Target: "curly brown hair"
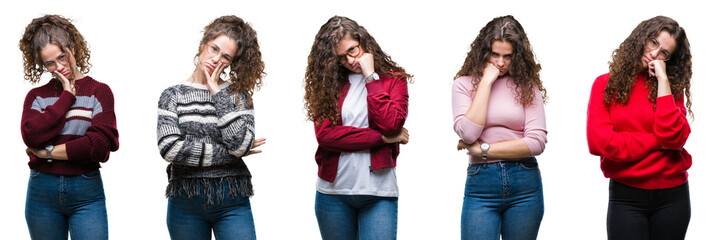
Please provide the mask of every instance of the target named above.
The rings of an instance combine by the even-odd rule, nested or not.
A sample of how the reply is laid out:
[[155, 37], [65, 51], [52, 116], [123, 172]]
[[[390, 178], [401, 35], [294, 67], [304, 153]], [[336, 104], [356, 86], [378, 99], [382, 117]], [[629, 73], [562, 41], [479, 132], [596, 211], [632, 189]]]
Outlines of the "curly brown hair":
[[63, 17], [59, 15], [47, 15], [33, 19], [27, 27], [19, 43], [19, 47], [23, 54], [24, 78], [34, 84], [38, 83], [45, 70], [42, 59], [39, 52], [50, 43], [55, 44], [64, 52], [72, 51], [71, 52], [76, 61], [76, 67], [84, 74], [88, 73], [91, 67], [89, 62], [90, 54], [87, 43], [83, 37], [69, 19]]
[[453, 79], [456, 79], [462, 76], [473, 76], [475, 81], [474, 85], [476, 89], [485, 67], [489, 62], [489, 58], [492, 51], [492, 44], [496, 41], [505, 41], [511, 44], [513, 48], [512, 61], [508, 72], [516, 86], [516, 100], [524, 106], [531, 104], [535, 96], [534, 89], [535, 85], [541, 93], [545, 102], [547, 98], [546, 90], [543, 86], [539, 73], [541, 69], [540, 64], [536, 62], [532, 47], [522, 26], [512, 15], [495, 18], [489, 22], [482, 28], [477, 36], [470, 46], [470, 50], [461, 69]]
[[305, 86], [304, 107], [307, 111], [308, 119], [320, 125], [327, 118], [332, 124], [336, 124], [340, 114], [338, 110], [339, 88], [347, 82], [348, 69], [338, 64], [336, 50], [342, 39], [348, 36], [359, 42], [364, 51], [373, 54], [375, 72], [397, 78], [403, 78], [412, 83], [412, 75], [408, 73], [394, 61], [380, 47], [374, 38], [368, 33], [366, 29], [353, 20], [342, 16], [334, 16], [322, 25], [315, 38], [308, 60], [304, 81]]
[[[612, 54], [612, 59], [609, 63], [609, 79], [605, 89], [604, 101], [607, 105], [616, 104], [627, 104], [635, 79], [641, 72], [641, 62], [648, 39], [657, 37], [662, 31], [668, 32], [675, 40], [676, 47], [671, 56], [666, 62], [666, 70], [673, 96], [679, 99], [684, 93], [687, 101], [686, 106], [689, 113], [693, 116], [691, 108], [691, 94], [690, 90], [692, 70], [690, 47], [685, 31], [675, 20], [664, 16], [657, 16], [640, 23]], [[655, 103], [657, 95], [657, 81], [655, 77], [647, 77], [646, 86], [650, 89], [648, 99], [651, 103]]]
[[197, 59], [209, 42], [222, 35], [224, 35], [236, 42], [237, 49], [232, 61], [229, 66], [230, 70], [228, 74], [230, 85], [228, 92], [231, 94], [246, 92], [248, 97], [247, 102], [248, 106], [252, 104], [252, 97], [255, 90], [259, 90], [262, 84], [262, 80], [266, 74], [264, 71], [265, 65], [262, 60], [256, 33], [249, 23], [238, 17], [233, 15], [220, 16], [214, 20], [204, 28], [204, 33], [197, 53], [195, 57]]

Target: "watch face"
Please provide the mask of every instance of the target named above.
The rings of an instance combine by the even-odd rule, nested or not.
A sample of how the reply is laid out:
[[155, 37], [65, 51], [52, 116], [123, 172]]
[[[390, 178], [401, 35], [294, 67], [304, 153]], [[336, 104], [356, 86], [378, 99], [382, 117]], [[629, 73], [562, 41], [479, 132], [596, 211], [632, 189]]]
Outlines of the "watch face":
[[484, 143], [482, 144], [481, 145], [481, 149], [486, 150], [488, 150], [490, 146], [488, 145], [490, 144]]

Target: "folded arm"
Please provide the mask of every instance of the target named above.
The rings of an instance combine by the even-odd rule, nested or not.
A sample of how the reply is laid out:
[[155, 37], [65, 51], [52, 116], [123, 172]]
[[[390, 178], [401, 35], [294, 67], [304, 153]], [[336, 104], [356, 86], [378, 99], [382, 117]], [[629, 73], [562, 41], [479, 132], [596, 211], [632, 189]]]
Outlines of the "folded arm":
[[392, 80], [392, 86], [384, 86], [385, 80], [378, 80], [372, 81], [366, 84], [367, 92], [368, 114], [383, 135], [392, 135], [398, 133], [404, 125], [408, 112], [408, 96], [407, 81], [402, 78]]

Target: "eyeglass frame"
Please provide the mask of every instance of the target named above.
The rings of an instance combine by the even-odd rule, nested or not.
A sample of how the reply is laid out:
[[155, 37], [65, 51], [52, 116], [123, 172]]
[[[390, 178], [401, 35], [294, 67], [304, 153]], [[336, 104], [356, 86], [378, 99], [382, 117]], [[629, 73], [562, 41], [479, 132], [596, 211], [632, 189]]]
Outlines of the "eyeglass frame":
[[[661, 55], [664, 57], [663, 61], [667, 61], [671, 58], [673, 53], [669, 52], [669, 50], [665, 49], [663, 49], [661, 44], [659, 42], [655, 37], [651, 37], [647, 40], [646, 44], [646, 48], [649, 50], [659, 50], [657, 55]], [[668, 55], [667, 56], [667, 57], [664, 56]]]
[[[363, 50], [360, 43], [356, 44], [358, 45], [352, 47], [348, 49], [347, 50], [346, 54], [342, 55], [337, 55], [337, 62], [341, 65], [342, 65], [348, 62], [347, 56], [349, 56], [353, 58], [357, 58], [361, 56], [364, 51]], [[358, 50], [359, 51], [354, 54], [350, 53], [354, 50]]]
[[[234, 57], [226, 53], [223, 53], [220, 48], [220, 47], [213, 43], [211, 43], [206, 45], [207, 49], [206, 50], [210, 58], [214, 57], [217, 55], [222, 53], [220, 60], [223, 64], [230, 65], [234, 59]], [[218, 50], [213, 50], [212, 47], [218, 48], [216, 49]], [[226, 56], [230, 58], [229, 59], [225, 59]], [[214, 53], [211, 52], [214, 51], [218, 51]], [[223, 61], [228, 61], [226, 62]]]
[[[67, 65], [69, 64], [69, 55], [66, 51], [62, 50], [62, 53], [58, 56], [56, 57], [54, 61], [44, 62], [43, 61], [43, 66], [48, 72], [52, 72], [56, 70], [56, 64], [58, 63], [66, 66]], [[51, 68], [55, 68], [55, 69], [49, 69]]]

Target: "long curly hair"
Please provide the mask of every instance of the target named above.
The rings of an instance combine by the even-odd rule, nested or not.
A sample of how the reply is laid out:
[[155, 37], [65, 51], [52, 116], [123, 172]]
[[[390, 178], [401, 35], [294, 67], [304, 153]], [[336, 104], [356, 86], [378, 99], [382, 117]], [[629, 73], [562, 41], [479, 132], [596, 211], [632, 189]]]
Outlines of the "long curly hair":
[[245, 92], [247, 93], [247, 105], [252, 105], [252, 97], [255, 90], [259, 90], [262, 85], [262, 80], [266, 74], [264, 71], [265, 65], [260, 51], [256, 32], [249, 24], [239, 17], [232, 15], [225, 15], [217, 18], [205, 27], [203, 31], [203, 35], [197, 52], [195, 58], [197, 59], [209, 42], [222, 35], [224, 35], [236, 42], [237, 47], [235, 56], [229, 66], [228, 79], [230, 86], [228, 90], [230, 94]]
[[470, 46], [470, 50], [461, 69], [453, 79], [456, 79], [462, 76], [473, 76], [475, 80], [474, 86], [476, 90], [480, 78], [483, 76], [483, 70], [489, 62], [490, 55], [492, 52], [492, 44], [496, 41], [505, 41], [511, 44], [513, 48], [512, 58], [508, 73], [516, 86], [516, 100], [524, 106], [531, 104], [535, 97], [534, 86], [541, 92], [545, 102], [547, 99], [546, 90], [543, 86], [539, 73], [541, 69], [540, 64], [536, 62], [532, 47], [522, 26], [512, 15], [495, 18], [489, 22], [482, 28], [477, 36]]
[[[664, 16], [657, 16], [640, 23], [612, 54], [612, 59], [609, 63], [609, 79], [604, 91], [604, 102], [609, 106], [616, 103], [624, 105], [628, 102], [636, 76], [641, 73], [641, 62], [648, 39], [656, 37], [663, 31], [667, 32], [675, 39], [676, 47], [671, 56], [666, 62], [666, 70], [673, 96], [679, 99], [684, 93], [687, 101], [686, 106], [689, 113], [693, 116], [691, 108], [691, 91], [690, 93], [692, 70], [690, 47], [685, 31], [675, 20]], [[657, 95], [657, 81], [655, 77], [647, 77], [645, 84], [650, 89], [648, 99], [651, 103], [655, 103]]]
[[41, 50], [49, 44], [56, 44], [64, 52], [72, 51], [71, 52], [76, 61], [76, 67], [84, 74], [88, 73], [91, 67], [89, 62], [90, 54], [87, 43], [83, 37], [69, 19], [63, 17], [59, 15], [47, 15], [33, 19], [27, 27], [19, 43], [19, 47], [23, 54], [24, 78], [34, 84], [38, 83], [45, 70], [42, 59], [40, 54]]
[[340, 116], [338, 108], [339, 91], [341, 86], [347, 82], [348, 69], [338, 64], [336, 50], [342, 39], [348, 36], [359, 42], [363, 50], [374, 55], [374, 67], [376, 72], [398, 78], [403, 78], [412, 83], [412, 75], [408, 73], [394, 61], [380, 47], [374, 38], [368, 33], [366, 29], [353, 20], [342, 16], [334, 16], [322, 25], [315, 38], [309, 57], [304, 80], [305, 88], [305, 102], [304, 107], [307, 111], [308, 119], [320, 125], [327, 118], [332, 124], [336, 124]]

